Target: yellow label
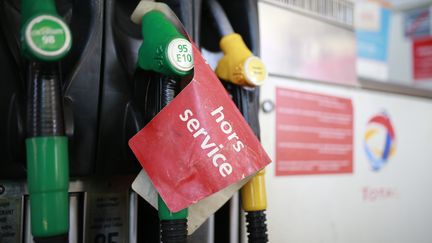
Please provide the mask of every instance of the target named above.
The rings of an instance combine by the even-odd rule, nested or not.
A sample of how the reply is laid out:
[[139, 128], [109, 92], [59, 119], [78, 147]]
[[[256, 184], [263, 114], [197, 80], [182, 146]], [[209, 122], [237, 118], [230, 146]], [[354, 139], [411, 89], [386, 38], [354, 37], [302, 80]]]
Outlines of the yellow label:
[[247, 81], [249, 85], [258, 86], [262, 85], [267, 77], [267, 71], [264, 64], [263, 63], [259, 58], [255, 56], [250, 56], [246, 61], [244, 66], [245, 74]]

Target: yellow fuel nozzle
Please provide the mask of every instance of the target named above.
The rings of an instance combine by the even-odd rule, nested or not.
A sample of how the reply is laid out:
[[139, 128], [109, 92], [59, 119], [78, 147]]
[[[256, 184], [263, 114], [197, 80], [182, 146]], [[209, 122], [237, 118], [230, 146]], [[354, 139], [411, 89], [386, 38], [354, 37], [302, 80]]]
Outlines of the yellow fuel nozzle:
[[257, 211], [266, 210], [267, 206], [266, 194], [265, 181], [265, 169], [260, 170], [255, 176], [242, 187], [241, 191], [242, 205], [244, 210], [248, 212], [253, 211]]
[[225, 55], [219, 62], [216, 69], [216, 73], [220, 79], [226, 80], [238, 85], [245, 86], [249, 86], [253, 87], [262, 85], [267, 76], [267, 71], [261, 59], [253, 55], [244, 42], [242, 38], [239, 34], [233, 33], [223, 37], [220, 42], [220, 46]]

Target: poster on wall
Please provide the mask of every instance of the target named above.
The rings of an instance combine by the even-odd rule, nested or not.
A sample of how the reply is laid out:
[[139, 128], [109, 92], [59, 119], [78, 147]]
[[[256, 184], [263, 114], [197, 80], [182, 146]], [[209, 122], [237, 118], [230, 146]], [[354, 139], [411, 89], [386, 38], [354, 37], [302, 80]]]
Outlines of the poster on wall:
[[389, 75], [388, 58], [388, 48], [390, 25], [390, 10], [382, 7], [377, 3], [373, 2], [360, 2], [356, 5], [355, 12], [355, 28], [357, 48], [357, 61], [356, 66], [358, 75], [363, 78], [367, 78], [375, 80], [386, 81]]
[[428, 7], [429, 8], [424, 8], [416, 9], [405, 12], [404, 17], [404, 33], [405, 37], [412, 38], [416, 38], [420, 37], [429, 36], [431, 35], [431, 26], [430, 28], [431, 22], [430, 13], [431, 9]]
[[417, 81], [428, 80], [432, 78], [432, 37], [428, 37], [430, 38], [425, 38], [413, 40], [412, 54], [413, 56], [412, 61], [413, 59], [413, 72], [414, 80]]
[[276, 176], [352, 173], [353, 169], [353, 111], [351, 99], [344, 98], [284, 88], [276, 88]]

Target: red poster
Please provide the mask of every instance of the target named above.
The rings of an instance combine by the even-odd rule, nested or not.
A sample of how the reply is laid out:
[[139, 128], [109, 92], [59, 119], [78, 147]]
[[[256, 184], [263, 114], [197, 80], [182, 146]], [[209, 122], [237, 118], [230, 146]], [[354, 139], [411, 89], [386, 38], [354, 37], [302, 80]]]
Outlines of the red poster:
[[149, 176], [153, 184], [169, 208], [175, 212], [180, 210], [256, 172], [269, 163], [270, 159], [264, 150], [253, 132], [214, 73], [201, 56], [198, 50], [194, 46], [194, 77], [190, 84], [167, 106], [158, 114], [138, 133], [129, 142], [130, 147]]
[[349, 99], [283, 88], [276, 88], [276, 176], [291, 175], [329, 174], [338, 173], [352, 173], [353, 169], [353, 110], [351, 100]]
[[413, 55], [413, 72], [414, 80], [431, 79], [432, 77], [432, 38], [413, 40], [413, 47], [412, 51]]

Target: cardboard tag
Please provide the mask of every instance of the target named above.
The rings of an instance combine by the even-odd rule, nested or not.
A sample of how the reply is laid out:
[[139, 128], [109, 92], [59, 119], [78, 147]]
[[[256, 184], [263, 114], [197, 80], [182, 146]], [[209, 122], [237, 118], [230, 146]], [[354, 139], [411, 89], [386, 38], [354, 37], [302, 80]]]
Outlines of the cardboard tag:
[[253, 174], [269, 163], [270, 159], [218, 79], [202, 57], [197, 48], [193, 45], [193, 51], [195, 67], [193, 80], [181, 91], [179, 95], [139, 132], [129, 141], [129, 146], [143, 167], [155, 187], [171, 211], [176, 212], [184, 208], [188, 207], [220, 190]]
[[[193, 234], [205, 221], [228, 201], [253, 175], [244, 179], [239, 182], [235, 183], [216, 193], [192, 205], [188, 209], [188, 235]], [[132, 184], [132, 189], [152, 206], [156, 209], [158, 209], [158, 193], [154, 187], [147, 174], [145, 170], [141, 170], [141, 171], [136, 178]]]

